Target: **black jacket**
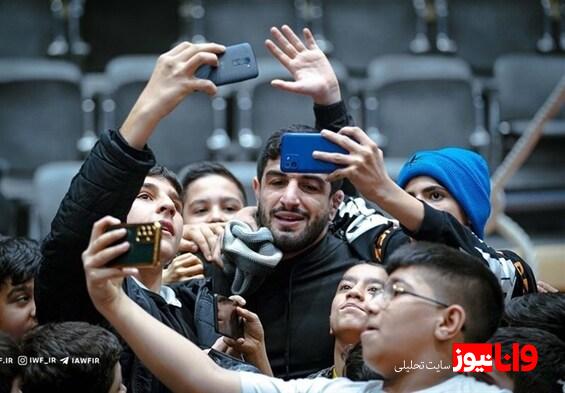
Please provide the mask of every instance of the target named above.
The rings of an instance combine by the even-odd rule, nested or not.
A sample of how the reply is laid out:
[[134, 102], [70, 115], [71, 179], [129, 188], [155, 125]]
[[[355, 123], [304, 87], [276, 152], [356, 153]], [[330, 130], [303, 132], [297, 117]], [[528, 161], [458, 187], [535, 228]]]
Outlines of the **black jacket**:
[[333, 364], [333, 351], [334, 339], [329, 333], [329, 318], [332, 302], [338, 283], [346, 270], [359, 262], [352, 250], [348, 247], [347, 243], [329, 234], [314, 246], [302, 254], [291, 259], [282, 261], [266, 279], [256, 292], [247, 300], [248, 308], [258, 314], [265, 330], [265, 341], [267, 345], [267, 354], [275, 375], [286, 379], [303, 377]]
[[424, 203], [424, 219], [418, 232], [412, 233], [405, 229], [403, 230], [413, 238], [418, 240], [442, 243], [482, 259], [499, 280], [504, 294], [505, 304], [513, 297], [519, 296], [529, 293], [537, 292], [537, 284], [532, 270], [528, 264], [514, 252], [507, 250], [496, 250], [492, 248], [479, 238], [467, 227], [458, 222], [451, 214], [435, 209]]
[[[480, 239], [468, 228], [458, 222], [451, 214], [435, 209], [424, 203], [425, 211], [424, 219], [418, 232], [413, 233], [397, 224], [393, 228], [393, 222], [382, 215], [375, 206], [370, 205], [365, 208], [366, 201], [360, 204], [359, 199], [348, 198], [340, 207], [332, 229], [340, 237], [346, 239], [362, 258], [370, 260], [376, 260], [386, 264], [388, 258], [398, 247], [409, 242], [411, 238], [418, 240], [441, 243], [468, 253], [482, 259], [496, 276], [500, 282], [506, 303], [513, 297], [537, 291], [536, 281], [532, 269], [520, 256], [510, 250], [495, 250]], [[335, 105], [331, 111], [326, 111], [319, 116], [327, 123], [332, 124], [333, 130], [338, 130], [342, 127], [352, 125], [352, 120], [344, 105]], [[371, 212], [367, 209], [375, 209]]]
[[[87, 292], [81, 253], [87, 248], [93, 223], [107, 214], [124, 221], [149, 169], [156, 164], [151, 150], [139, 151], [130, 147], [117, 132], [108, 132], [103, 134], [74, 179], [53, 221], [51, 231], [44, 242], [42, 248], [45, 259], [40, 268], [35, 287], [38, 323], [69, 321], [84, 321], [109, 326], [94, 307]], [[193, 323], [194, 297], [196, 290], [187, 285], [172, 287], [183, 307], [170, 306], [158, 295], [142, 288], [131, 278], [124, 280], [124, 292], [150, 314], [188, 339], [195, 341], [196, 335]], [[124, 346], [121, 362], [125, 384], [130, 392], [169, 392], [166, 388], [142, 366], [129, 347]]]
[[[45, 240], [42, 247], [45, 258], [36, 281], [35, 298], [39, 323], [70, 321], [84, 321], [109, 326], [94, 307], [87, 292], [81, 253], [87, 248], [93, 223], [106, 215], [112, 215], [124, 222], [150, 168], [156, 164], [153, 154], [147, 147], [142, 152], [130, 147], [118, 133], [110, 131], [103, 134], [74, 179], [53, 221], [51, 231]], [[166, 304], [161, 297], [140, 287], [136, 282], [129, 278], [124, 281], [124, 290], [130, 297], [150, 314], [179, 333], [197, 343], [197, 336], [208, 342], [216, 338], [211, 321], [211, 297], [205, 282], [192, 280], [187, 283], [171, 286], [184, 307], [180, 308]], [[169, 391], [139, 362], [129, 347], [125, 346], [121, 361], [125, 384], [130, 392], [165, 392]], [[342, 102], [329, 106], [314, 106], [318, 128], [338, 130], [342, 124], [352, 122], [344, 106]], [[332, 275], [329, 300], [338, 283]], [[328, 321], [329, 307], [322, 320]], [[322, 365], [331, 365], [331, 360]]]

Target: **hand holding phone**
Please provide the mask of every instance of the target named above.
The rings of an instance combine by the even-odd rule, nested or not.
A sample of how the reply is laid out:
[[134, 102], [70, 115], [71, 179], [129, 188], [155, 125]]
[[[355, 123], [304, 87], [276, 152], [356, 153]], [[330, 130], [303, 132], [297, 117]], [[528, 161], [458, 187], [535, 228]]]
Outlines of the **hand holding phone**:
[[209, 65], [202, 65], [196, 70], [195, 75], [197, 78], [210, 80], [217, 86], [233, 83], [254, 78], [258, 76], [258, 69], [256, 59], [252, 48], [249, 43], [242, 43], [226, 47], [225, 52], [218, 56], [218, 66], [214, 67]]
[[235, 339], [241, 338], [244, 334], [243, 327], [243, 321], [239, 316], [237, 310], [238, 303], [222, 295], [214, 294], [214, 310], [215, 330], [218, 334]]
[[290, 132], [282, 135], [280, 161], [280, 168], [283, 172], [306, 173], [330, 173], [343, 166], [332, 163], [315, 159], [311, 156], [314, 150], [333, 153], [349, 154], [348, 152], [340, 146], [328, 140], [318, 133], [310, 133]]
[[[114, 267], [130, 267], [147, 268], [159, 266], [160, 245], [161, 235], [161, 225], [158, 221], [153, 223], [127, 224], [110, 225], [106, 230], [106, 232], [114, 229], [125, 228], [127, 232], [125, 239], [130, 245], [129, 249], [122, 255], [108, 263], [107, 266]], [[119, 243], [125, 240], [120, 238]]]

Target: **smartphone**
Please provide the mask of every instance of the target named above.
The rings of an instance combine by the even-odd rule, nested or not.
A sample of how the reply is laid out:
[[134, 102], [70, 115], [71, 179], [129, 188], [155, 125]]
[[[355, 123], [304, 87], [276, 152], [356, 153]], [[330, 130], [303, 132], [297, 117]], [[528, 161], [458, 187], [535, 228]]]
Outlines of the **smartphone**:
[[218, 334], [235, 339], [243, 337], [243, 323], [236, 310], [237, 303], [225, 296], [218, 294], [214, 294], [214, 312], [215, 330]]
[[343, 166], [315, 159], [311, 156], [314, 150], [327, 152], [349, 154], [346, 150], [323, 137], [320, 133], [299, 133], [293, 132], [283, 134], [281, 142], [280, 167], [281, 171], [285, 172], [306, 173], [330, 173]]
[[255, 55], [251, 46], [249, 43], [242, 43], [226, 47], [225, 52], [218, 57], [219, 65], [215, 67], [208, 65], [202, 65], [196, 70], [195, 77], [202, 79], [208, 79], [218, 86], [238, 82], [245, 80], [254, 78], [258, 76], [258, 69]]
[[[144, 268], [157, 267], [159, 263], [161, 232], [162, 228], [159, 222], [151, 223], [125, 224], [112, 225], [107, 228], [106, 232], [114, 229], [125, 228], [127, 232], [125, 239], [129, 242], [130, 246], [126, 252], [107, 264], [107, 266], [114, 267], [131, 267]], [[116, 245], [124, 241], [123, 237], [116, 242]]]

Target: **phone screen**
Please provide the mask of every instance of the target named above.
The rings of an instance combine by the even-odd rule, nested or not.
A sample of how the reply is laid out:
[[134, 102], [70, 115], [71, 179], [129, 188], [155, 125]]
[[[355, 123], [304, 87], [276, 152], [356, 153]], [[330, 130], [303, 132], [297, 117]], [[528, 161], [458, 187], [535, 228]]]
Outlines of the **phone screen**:
[[237, 303], [222, 295], [214, 294], [214, 301], [215, 327], [216, 332], [224, 336], [236, 339], [242, 337], [243, 337], [243, 327], [242, 322], [236, 310]]

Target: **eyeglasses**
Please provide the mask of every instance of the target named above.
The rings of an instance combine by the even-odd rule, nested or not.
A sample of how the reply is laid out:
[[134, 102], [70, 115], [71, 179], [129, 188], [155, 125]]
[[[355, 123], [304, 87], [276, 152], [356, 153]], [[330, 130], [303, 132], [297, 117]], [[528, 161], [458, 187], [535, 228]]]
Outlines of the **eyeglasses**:
[[410, 295], [433, 303], [439, 306], [445, 307], [449, 307], [449, 305], [429, 297], [421, 295], [411, 291], [407, 290], [397, 283], [387, 283], [384, 287], [377, 290], [373, 295], [373, 301], [379, 301], [382, 310], [386, 309], [389, 305], [392, 299], [402, 295]]

